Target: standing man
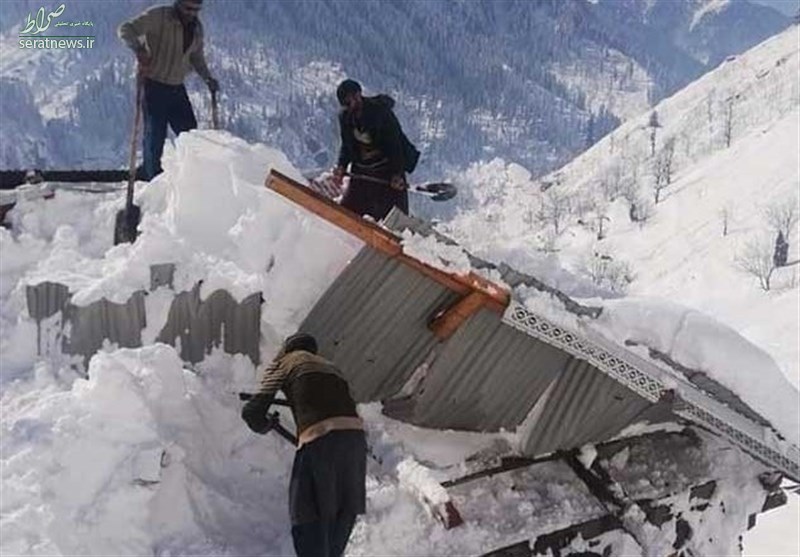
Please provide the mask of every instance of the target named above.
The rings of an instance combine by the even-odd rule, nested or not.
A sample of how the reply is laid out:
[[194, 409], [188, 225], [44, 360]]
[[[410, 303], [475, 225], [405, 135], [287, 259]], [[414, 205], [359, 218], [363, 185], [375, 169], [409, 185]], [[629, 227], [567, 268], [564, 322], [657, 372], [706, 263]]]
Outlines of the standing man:
[[176, 0], [172, 5], [152, 7], [131, 20], [119, 25], [118, 34], [123, 42], [135, 52], [138, 65], [138, 79], [144, 79], [144, 123], [143, 156], [144, 179], [149, 180], [162, 171], [161, 160], [168, 124], [176, 135], [197, 127], [197, 122], [183, 82], [193, 68], [207, 84], [213, 94], [219, 89], [218, 81], [211, 76], [204, 57], [203, 30], [198, 14], [202, 6], [202, 0]]
[[337, 97], [342, 109], [339, 115], [341, 146], [338, 162], [334, 172], [334, 182], [340, 187], [348, 165], [352, 164], [352, 173], [373, 177], [385, 181], [386, 185], [353, 177], [341, 202], [343, 206], [363, 216], [368, 215], [377, 220], [383, 219], [394, 205], [408, 214], [408, 187], [404, 173], [413, 171], [420, 154], [406, 137], [393, 111], [394, 100], [386, 94], [363, 98], [361, 84], [348, 78], [337, 87]]
[[283, 390], [290, 405], [297, 428], [298, 447], [293, 465], [289, 491], [289, 501], [293, 542], [298, 557], [339, 557], [344, 551], [357, 516], [365, 512], [366, 489], [365, 485], [367, 448], [363, 423], [357, 412], [346, 381], [337, 367], [317, 354], [317, 342], [310, 334], [298, 333], [287, 338], [280, 353], [265, 371], [260, 390], [243, 408], [242, 417], [250, 429], [257, 433], [266, 434], [274, 424], [267, 413], [277, 391]]

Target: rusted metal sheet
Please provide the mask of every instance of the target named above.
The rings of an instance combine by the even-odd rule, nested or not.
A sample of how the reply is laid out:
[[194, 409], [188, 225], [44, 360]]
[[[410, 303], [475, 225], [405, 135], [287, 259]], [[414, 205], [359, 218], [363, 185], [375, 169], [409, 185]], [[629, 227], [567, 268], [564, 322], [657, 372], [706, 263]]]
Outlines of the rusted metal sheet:
[[[179, 340], [182, 359], [189, 363], [198, 363], [216, 346], [231, 354], [240, 353], [247, 355], [255, 365], [259, 363], [261, 300], [261, 293], [254, 293], [239, 303], [227, 292], [220, 290], [213, 292], [205, 301], [199, 298], [199, 285], [190, 291], [175, 294], [166, 323], [157, 337], [158, 341], [177, 346]], [[84, 356], [85, 363], [107, 342], [130, 348], [142, 346], [141, 331], [147, 324], [145, 305], [146, 290], [137, 291], [122, 305], [104, 299], [84, 306], [71, 304], [71, 295], [66, 285], [50, 282], [27, 286], [26, 295], [29, 315], [36, 321], [40, 329], [44, 320], [61, 313], [60, 325], [63, 339], [57, 349], [67, 354]], [[151, 287], [171, 287], [174, 267], [171, 263], [151, 267]], [[40, 330], [39, 351], [43, 350]]]

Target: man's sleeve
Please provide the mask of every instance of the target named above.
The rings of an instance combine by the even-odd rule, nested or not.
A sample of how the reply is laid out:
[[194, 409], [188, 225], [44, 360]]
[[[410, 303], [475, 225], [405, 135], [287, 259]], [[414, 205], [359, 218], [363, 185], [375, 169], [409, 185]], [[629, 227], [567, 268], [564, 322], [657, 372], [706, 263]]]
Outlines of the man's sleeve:
[[389, 168], [393, 176], [403, 174], [405, 166], [400, 133], [400, 124], [392, 110], [387, 109], [382, 119], [379, 137], [381, 151], [386, 155], [389, 161]]
[[200, 77], [205, 81], [208, 82], [212, 77], [206, 62], [204, 54], [204, 40], [202, 28], [198, 26], [199, 36], [199, 47], [195, 51], [191, 53], [189, 59], [191, 64]]
[[159, 19], [158, 14], [155, 10], [151, 9], [130, 20], [123, 22], [118, 28], [118, 36], [122, 41], [125, 44], [134, 51], [138, 51], [145, 48], [143, 39], [147, 33], [155, 30]]
[[263, 399], [271, 402], [278, 390], [282, 389], [285, 380], [288, 375], [290, 368], [280, 360], [265, 368], [264, 374], [261, 380], [258, 396]]
[[344, 112], [339, 114], [339, 121], [341, 144], [337, 165], [344, 168], [353, 161], [352, 144], [352, 135], [346, 125]]

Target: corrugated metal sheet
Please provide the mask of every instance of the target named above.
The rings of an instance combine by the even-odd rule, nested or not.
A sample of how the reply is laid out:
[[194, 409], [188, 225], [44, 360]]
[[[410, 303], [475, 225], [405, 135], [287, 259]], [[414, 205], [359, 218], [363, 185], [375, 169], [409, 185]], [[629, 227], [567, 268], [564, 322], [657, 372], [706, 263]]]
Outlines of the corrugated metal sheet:
[[[229, 354], [241, 353], [247, 355], [255, 364], [259, 363], [261, 300], [260, 293], [252, 294], [239, 304], [229, 293], [220, 290], [213, 293], [204, 301], [199, 300], [199, 285], [191, 291], [177, 294], [172, 303], [167, 321], [157, 340], [174, 346], [180, 338], [181, 358], [190, 363], [200, 362], [213, 347], [221, 346]], [[135, 291], [126, 303], [118, 304], [103, 300], [84, 306], [76, 306], [70, 302], [71, 295], [66, 286], [50, 281], [27, 287], [26, 294], [29, 314], [41, 329], [41, 321], [59, 313], [62, 314], [61, 327], [66, 330], [60, 350], [66, 354], [83, 355], [86, 362], [108, 341], [123, 347], [141, 347], [141, 331], [146, 326], [145, 291]], [[174, 268], [171, 264], [154, 266], [151, 270], [151, 284], [153, 288], [171, 285]], [[39, 351], [43, 349], [39, 340]]]
[[458, 330], [442, 347], [421, 385], [412, 421], [417, 424], [431, 427], [489, 431], [516, 427], [526, 416], [534, 404], [561, 371], [570, 356], [501, 323], [498, 315], [482, 309]]
[[227, 291], [217, 290], [202, 302], [199, 293], [199, 284], [190, 291], [177, 294], [171, 305], [167, 321], [157, 338], [157, 342], [162, 342], [176, 346], [176, 340], [180, 338], [181, 358], [185, 361], [192, 363], [200, 362], [215, 347], [222, 346], [227, 353], [242, 353], [248, 355], [255, 365], [260, 362], [259, 346], [261, 293], [251, 294], [239, 304]]
[[[367, 246], [352, 261], [309, 313], [300, 328], [316, 336], [322, 353], [336, 362], [348, 379], [358, 401], [393, 399], [386, 403], [387, 414], [424, 427], [488, 431], [519, 426], [552, 383], [544, 409], [524, 446], [526, 454], [536, 455], [610, 437], [647, 411], [653, 405], [568, 353], [532, 337], [504, 323], [500, 315], [483, 308], [464, 323], [452, 337], [440, 343], [427, 326], [431, 318], [457, 300], [458, 296], [420, 273]], [[423, 362], [427, 365], [408, 392], [400, 391]]]
[[427, 328], [428, 319], [457, 299], [456, 295], [434, 281], [372, 249], [364, 248], [333, 283], [307, 316], [300, 328], [318, 337], [321, 352], [336, 362], [347, 376], [352, 392], [358, 401], [376, 400], [388, 397], [398, 391], [412, 373], [423, 361], [438, 342]]
[[64, 322], [70, 324], [69, 335], [64, 338], [63, 352], [70, 354], [81, 354], [87, 360], [101, 348], [104, 342], [108, 341], [121, 347], [132, 348], [141, 346], [141, 331], [146, 325], [146, 317], [144, 300], [145, 292], [134, 292], [125, 304], [118, 304], [103, 300], [81, 307], [69, 303], [64, 312]]
[[538, 420], [531, 425], [523, 445], [524, 453], [532, 455], [546, 454], [559, 449], [578, 447], [590, 442], [595, 443], [608, 440], [631, 423], [645, 420], [653, 422], [666, 421], [672, 418], [668, 407], [651, 403], [602, 373], [589, 363], [570, 356], [548, 395]]

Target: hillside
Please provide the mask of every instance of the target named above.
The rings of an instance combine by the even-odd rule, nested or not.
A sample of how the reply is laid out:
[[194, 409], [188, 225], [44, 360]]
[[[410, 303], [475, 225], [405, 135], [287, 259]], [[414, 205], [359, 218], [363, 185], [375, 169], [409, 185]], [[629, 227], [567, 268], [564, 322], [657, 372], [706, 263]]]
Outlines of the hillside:
[[[671, 0], [618, 2], [558, 1], [373, 1], [327, 0], [323, 2], [210, 2], [203, 11], [210, 64], [222, 83], [221, 106], [224, 128], [241, 137], [279, 146], [300, 169], [330, 166], [337, 146], [332, 88], [346, 75], [360, 79], [370, 92], [387, 91], [398, 97], [400, 118], [424, 152], [420, 177], [502, 154], [540, 174], [564, 163], [626, 119], [710, 69], [727, 56], [739, 52], [786, 27], [789, 19], [772, 10], [741, 1]], [[41, 6], [32, 0], [0, 2], [0, 84], [15, 93], [0, 105], [0, 120], [24, 122], [26, 126], [0, 146], [0, 167], [120, 167], [123, 163], [132, 103], [131, 57], [116, 38], [116, 26], [153, 2], [75, 2], [68, 5], [64, 17], [92, 20], [97, 38], [94, 49], [34, 51], [18, 49], [16, 32], [27, 14]], [[195, 77], [188, 80], [200, 123], [209, 125], [209, 97]]]
[[[709, 312], [770, 351], [796, 386], [799, 382], [797, 266], [776, 270], [769, 293], [762, 290], [756, 278], [741, 271], [736, 263], [755, 237], [771, 245], [775, 238], [764, 212], [774, 204], [796, 205], [798, 188], [798, 121], [800, 100], [798, 36], [796, 26], [724, 65], [653, 108], [660, 126], [651, 127], [652, 111], [631, 120], [567, 166], [536, 181], [524, 168], [498, 160], [487, 166], [477, 165], [461, 176], [472, 198], [462, 200], [461, 211], [443, 224], [444, 229], [473, 245], [481, 254], [500, 253], [531, 270], [548, 273], [553, 284], [582, 296], [618, 296], [622, 294], [663, 297]], [[656, 205], [654, 163], [672, 145], [671, 183], [662, 189]], [[798, 230], [795, 222], [790, 234], [790, 262], [798, 259]], [[470, 218], [464, 210], [483, 206], [482, 218]], [[655, 129], [655, 155], [650, 143]]]

